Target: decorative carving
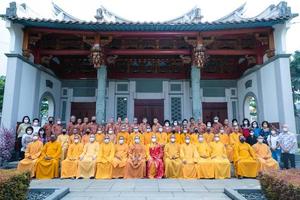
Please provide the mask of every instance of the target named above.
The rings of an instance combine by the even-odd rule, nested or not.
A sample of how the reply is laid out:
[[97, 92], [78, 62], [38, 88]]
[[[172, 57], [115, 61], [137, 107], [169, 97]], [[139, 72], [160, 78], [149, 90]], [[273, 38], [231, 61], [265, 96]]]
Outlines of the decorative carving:
[[92, 48], [91, 51], [91, 55], [92, 61], [94, 68], [99, 68], [103, 63], [104, 65], [104, 57], [103, 50], [99, 44], [95, 44]]
[[275, 56], [275, 49], [267, 49], [265, 52], [268, 58], [271, 58]]
[[203, 44], [202, 43], [198, 43], [196, 47], [194, 48], [193, 53], [193, 65], [197, 66], [199, 68], [203, 68], [205, 65], [207, 61], [208, 57], [208, 56], [205, 51], [206, 50]]

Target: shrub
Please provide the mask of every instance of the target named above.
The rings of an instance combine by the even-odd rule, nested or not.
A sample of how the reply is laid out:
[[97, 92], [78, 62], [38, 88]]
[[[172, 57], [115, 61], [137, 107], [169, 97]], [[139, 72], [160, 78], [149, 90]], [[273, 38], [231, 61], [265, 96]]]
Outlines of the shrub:
[[292, 169], [288, 170], [284, 170], [276, 171], [265, 172], [259, 175], [259, 178], [262, 190], [267, 198], [269, 200], [299, 200], [300, 198], [300, 169]]
[[11, 158], [13, 150], [14, 150], [15, 140], [15, 135], [13, 134], [13, 130], [10, 130], [6, 128], [2, 127], [0, 127], [0, 160], [4, 161], [8, 161]]

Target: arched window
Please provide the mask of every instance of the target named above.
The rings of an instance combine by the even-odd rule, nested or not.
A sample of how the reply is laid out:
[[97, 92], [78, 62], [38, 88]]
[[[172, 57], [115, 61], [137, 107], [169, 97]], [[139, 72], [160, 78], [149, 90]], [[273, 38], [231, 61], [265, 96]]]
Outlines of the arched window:
[[41, 123], [42, 125], [46, 123], [49, 116], [54, 116], [54, 106], [55, 108], [54, 100], [51, 94], [45, 93], [42, 97], [40, 103], [39, 114], [41, 121]]
[[257, 121], [258, 114], [257, 113], [257, 101], [254, 95], [249, 94], [249, 95], [246, 96], [244, 103], [244, 118], [248, 118], [251, 122], [253, 121]]

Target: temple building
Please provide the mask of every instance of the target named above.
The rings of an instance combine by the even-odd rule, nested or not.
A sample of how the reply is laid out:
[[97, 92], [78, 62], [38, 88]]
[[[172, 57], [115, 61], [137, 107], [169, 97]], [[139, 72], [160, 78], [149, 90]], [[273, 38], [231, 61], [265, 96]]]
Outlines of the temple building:
[[33, 117], [41, 117], [41, 108], [46, 101], [48, 108], [46, 115], [60, 117], [65, 124], [71, 115], [82, 117], [96, 115], [98, 123], [113, 118], [128, 116], [129, 119], [147, 117], [150, 121], [154, 116], [159, 119], [182, 120], [189, 117], [202, 118], [204, 122], [211, 120], [215, 115], [219, 116], [221, 121], [227, 118], [231, 120], [235, 118], [240, 121], [244, 118], [260, 121], [266, 120], [275, 124], [288, 123], [291, 130], [295, 132], [295, 123], [291, 84], [289, 54], [286, 53], [286, 34], [291, 19], [298, 15], [292, 13], [286, 2], [282, 2], [277, 5], [271, 5], [255, 17], [247, 18], [243, 16], [245, 4], [238, 8], [231, 13], [217, 20], [210, 22], [203, 22], [201, 9], [197, 7], [175, 19], [163, 22], [133, 22], [118, 16], [103, 7], [96, 10], [95, 18], [88, 22], [79, 19], [67, 13], [57, 5], [53, 4], [53, 18], [49, 19], [34, 16], [25, 4], [18, 5], [12, 1], [2, 17], [6, 22], [6, 26], [10, 33], [10, 51], [5, 54], [8, 58], [2, 122], [5, 127], [12, 127], [26, 115]]

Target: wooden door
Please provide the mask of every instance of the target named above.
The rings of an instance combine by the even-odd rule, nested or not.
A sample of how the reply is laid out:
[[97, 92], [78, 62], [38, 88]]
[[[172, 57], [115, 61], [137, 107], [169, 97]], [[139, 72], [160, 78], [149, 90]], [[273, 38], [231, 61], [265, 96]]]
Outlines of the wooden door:
[[208, 102], [204, 102], [202, 103], [203, 117], [203, 121], [205, 122], [209, 121], [213, 122], [213, 117], [218, 116], [221, 123], [225, 120], [224, 119], [228, 118], [227, 111], [227, 103], [216, 103], [212, 102], [206, 103]]
[[95, 116], [96, 110], [96, 103], [94, 102], [72, 102], [71, 105], [71, 115], [75, 115], [78, 118], [88, 117], [89, 119], [93, 116]]
[[138, 118], [139, 123], [141, 123], [143, 117], [145, 117], [147, 118], [149, 123], [152, 124], [153, 120], [154, 117], [158, 118], [159, 122], [162, 123], [164, 119], [164, 104], [163, 99], [135, 99], [134, 104], [134, 116]]

